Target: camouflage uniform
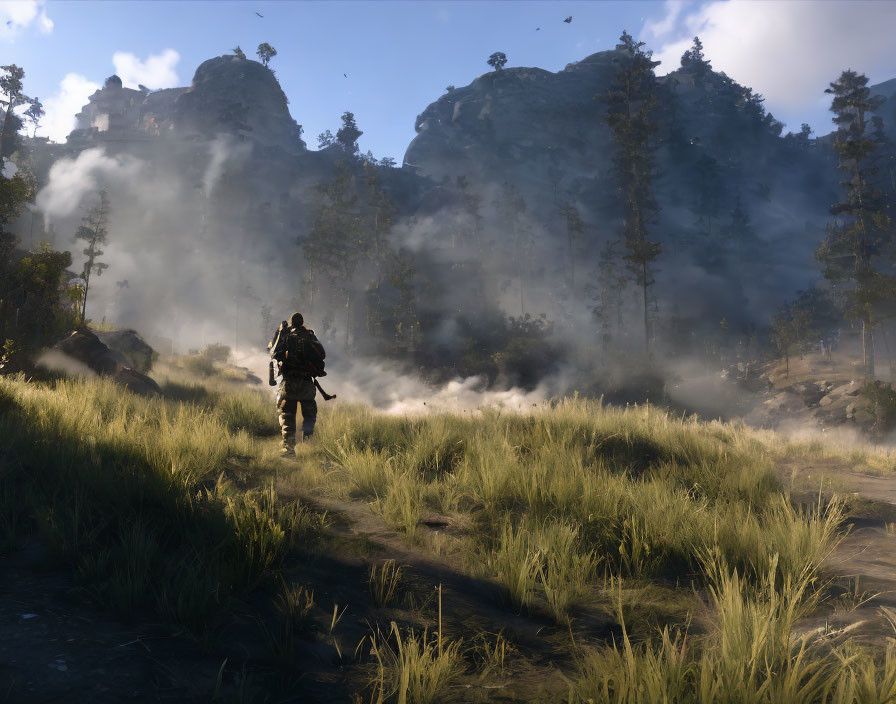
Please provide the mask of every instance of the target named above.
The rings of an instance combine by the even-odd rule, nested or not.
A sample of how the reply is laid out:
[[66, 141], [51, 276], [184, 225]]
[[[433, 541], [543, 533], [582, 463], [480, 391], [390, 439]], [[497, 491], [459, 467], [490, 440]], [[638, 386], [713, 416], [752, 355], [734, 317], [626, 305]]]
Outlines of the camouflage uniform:
[[[289, 454], [293, 452], [296, 441], [297, 425], [297, 411], [300, 406], [303, 420], [302, 427], [303, 440], [310, 438], [313, 434], [317, 414], [316, 389], [312, 378], [306, 370], [296, 370], [290, 369], [288, 363], [281, 369], [282, 379], [277, 390], [277, 404], [282, 437], [282, 448], [285, 453]], [[300, 328], [307, 334], [316, 340], [313, 332], [304, 328]]]

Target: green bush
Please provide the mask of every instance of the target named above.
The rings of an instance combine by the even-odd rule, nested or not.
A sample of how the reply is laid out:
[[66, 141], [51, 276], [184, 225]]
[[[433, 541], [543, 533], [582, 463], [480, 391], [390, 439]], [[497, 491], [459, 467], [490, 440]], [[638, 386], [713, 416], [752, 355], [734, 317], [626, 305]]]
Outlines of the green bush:
[[185, 370], [194, 375], [202, 377], [209, 377], [215, 374], [215, 367], [213, 361], [203, 355], [199, 356], [188, 356], [183, 359], [183, 366]]
[[202, 352], [200, 355], [211, 362], [225, 363], [229, 361], [232, 355], [232, 351], [229, 346], [219, 343], [217, 343], [208, 345]]
[[889, 383], [875, 381], [865, 385], [862, 390], [862, 396], [868, 399], [874, 419], [872, 430], [876, 435], [884, 435], [896, 428], [896, 391]]

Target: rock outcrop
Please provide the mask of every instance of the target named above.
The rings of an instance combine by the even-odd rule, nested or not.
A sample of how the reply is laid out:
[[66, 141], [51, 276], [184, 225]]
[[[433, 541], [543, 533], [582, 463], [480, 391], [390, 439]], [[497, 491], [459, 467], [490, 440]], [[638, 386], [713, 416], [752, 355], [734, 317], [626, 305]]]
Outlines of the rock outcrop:
[[158, 91], [136, 90], [123, 87], [121, 80], [117, 75], [112, 75], [105, 82], [104, 86], [89, 97], [88, 102], [76, 116], [76, 128], [68, 137], [73, 146], [93, 142], [101, 144], [123, 140], [138, 140], [157, 137], [170, 132], [174, 128], [173, 115], [173, 103], [179, 95], [185, 92], [186, 88], [167, 89]]
[[69, 144], [78, 147], [125, 142], [137, 142], [173, 135], [181, 137], [210, 139], [222, 134], [253, 141], [265, 147], [274, 147], [293, 153], [305, 150], [300, 128], [290, 114], [286, 97], [271, 70], [256, 61], [226, 55], [207, 60], [197, 68], [190, 86], [152, 91], [143, 87], [139, 90], [125, 88], [117, 75], [110, 76], [102, 88], [94, 93], [76, 117], [76, 128], [69, 136]]
[[[161, 394], [161, 390], [153, 379], [123, 364], [120, 356], [111, 350], [94, 333], [87, 329], [80, 329], [55, 345], [51, 352], [60, 353], [83, 368], [85, 367], [96, 375], [108, 377], [121, 384], [133, 392], [143, 395], [152, 395]], [[60, 360], [51, 357], [47, 365], [62, 371], [66, 371], [64, 363]]]
[[109, 348], [111, 352], [117, 356], [122, 364], [142, 374], [150, 373], [153, 363], [159, 355], [135, 330], [129, 329], [127, 330], [105, 331], [95, 331], [97, 338]]
[[[694, 312], [693, 320], [724, 320], [737, 331], [767, 324], [769, 312], [819, 277], [813, 254], [824, 235], [829, 205], [840, 197], [836, 160], [827, 140], [797, 135], [781, 136], [782, 125], [763, 109], [761, 97], [721, 73], [680, 68], [658, 79], [655, 189], [660, 212], [650, 231], [664, 245], [657, 280], [671, 306]], [[462, 175], [479, 194], [486, 190], [482, 210], [504, 197], [503, 184], [513, 185], [526, 204], [526, 219], [542, 226], [544, 254], [567, 248], [567, 231], [560, 213], [565, 202], [575, 203], [587, 224], [588, 242], [579, 255], [582, 270], [594, 267], [602, 246], [619, 234], [622, 216], [611, 162], [617, 149], [606, 121], [607, 97], [623, 55], [618, 49], [596, 53], [555, 73], [537, 68], [507, 68], [482, 75], [467, 86], [453, 88], [423, 110], [416, 120], [417, 135], [405, 153], [405, 167], [449, 185]], [[681, 271], [687, 271], [687, 291], [681, 285]], [[884, 84], [881, 91], [896, 90]]]
[[603, 117], [605, 106], [595, 97], [610, 87], [617, 52], [609, 51], [595, 54], [556, 73], [537, 68], [511, 68], [482, 75], [466, 87], [455, 88], [430, 105], [418, 116], [415, 126], [418, 135], [409, 145], [404, 160], [406, 165], [438, 180], [464, 175], [475, 181], [512, 182], [527, 192], [551, 193], [553, 180], [563, 180], [566, 187], [577, 187], [576, 179], [592, 179], [610, 164], [610, 133]]
[[858, 380], [844, 381], [819, 380], [801, 382], [777, 389], [770, 389], [758, 396], [756, 405], [745, 417], [746, 422], [757, 427], [791, 429], [796, 427], [824, 431], [837, 428], [850, 427], [870, 435], [875, 435], [885, 430], [880, 425], [871, 400], [862, 393], [862, 385]]
[[271, 70], [258, 62], [229, 55], [206, 60], [197, 68], [190, 87], [174, 100], [174, 129], [181, 134], [205, 136], [223, 133], [251, 139], [262, 145], [284, 148], [294, 152], [305, 148], [298, 125], [290, 116], [285, 95]]

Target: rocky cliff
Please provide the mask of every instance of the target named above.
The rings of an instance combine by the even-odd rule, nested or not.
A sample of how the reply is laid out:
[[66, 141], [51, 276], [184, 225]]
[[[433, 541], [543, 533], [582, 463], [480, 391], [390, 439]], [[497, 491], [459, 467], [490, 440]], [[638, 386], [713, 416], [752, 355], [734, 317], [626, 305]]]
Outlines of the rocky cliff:
[[[839, 196], [835, 161], [829, 149], [798, 135], [781, 136], [782, 126], [762, 108], [761, 98], [721, 73], [681, 68], [659, 79], [656, 193], [662, 210], [653, 227], [653, 237], [663, 243], [661, 284], [679, 289], [678, 304], [702, 317], [739, 321], [746, 326], [762, 322], [773, 305], [818, 277], [812, 254], [823, 235], [828, 205]], [[547, 249], [563, 247], [567, 232], [557, 213], [564, 202], [577, 203], [589, 227], [586, 240], [577, 255], [585, 267], [593, 265], [603, 243], [617, 235], [620, 219], [611, 162], [615, 149], [605, 122], [606, 104], [602, 99], [612, 84], [620, 56], [619, 50], [596, 53], [555, 73], [533, 68], [511, 68], [484, 74], [465, 87], [453, 89], [428, 106], [416, 119], [417, 136], [405, 152], [404, 165], [422, 175], [450, 183], [460, 175], [478, 185], [509, 183], [519, 189], [527, 205], [527, 216], [540, 222]], [[682, 271], [689, 271], [688, 291], [682, 291]]]
[[[491, 72], [441, 96], [416, 118], [417, 136], [408, 147], [402, 169], [375, 169], [394, 208], [391, 246], [411, 253], [422, 333], [444, 345], [458, 340], [471, 318], [493, 321], [503, 314], [564, 320], [567, 329], [593, 343], [596, 289], [622, 285], [600, 273], [600, 252], [620, 232], [621, 212], [612, 162], [615, 151], [602, 98], [612, 86], [621, 54], [618, 50], [595, 53], [556, 72], [535, 68], [512, 68]], [[258, 62], [223, 55], [200, 64], [190, 86], [159, 91], [125, 89], [114, 75], [88, 100], [66, 145], [43, 145], [34, 149], [39, 181], [46, 183], [51, 163], [100, 145], [111, 155], [140, 157], [139, 173], [128, 182], [111, 183], [115, 247], [127, 247], [134, 269], [118, 275], [154, 291], [159, 300], [111, 289], [108, 298], [130, 316], [122, 323], [135, 325], [161, 307], [180, 311], [184, 330], [211, 308], [226, 308], [221, 319], [245, 317], [245, 293], [251, 283], [254, 311], [263, 304], [290, 307], [302, 286], [321, 286], [319, 273], [306, 270], [301, 248], [321, 201], [318, 185], [332, 181], [334, 161], [350, 161], [359, 203], [370, 194], [362, 164], [337, 147], [308, 151], [274, 74]], [[723, 74], [682, 67], [659, 80], [656, 195], [661, 208], [650, 234], [664, 247], [656, 267], [655, 306], [666, 337], [709, 346], [721, 334], [755, 337], [781, 302], [819, 278], [813, 255], [841, 190], [829, 139], [782, 133], [782, 127], [763, 107], [760, 97]], [[370, 295], [369, 272], [360, 268], [352, 283], [357, 302]], [[171, 254], [161, 287], [151, 263], [163, 259], [156, 250]], [[583, 226], [573, 234], [563, 211], [574, 204]], [[56, 229], [75, 231], [78, 214], [70, 214]], [[880, 114], [896, 126], [891, 96]], [[397, 292], [375, 293], [397, 307]], [[344, 319], [344, 312], [321, 310], [330, 319]], [[874, 90], [893, 96], [890, 82]]]
[[150, 91], [124, 88], [118, 75], [109, 77], [102, 88], [94, 93], [78, 115], [76, 128], [69, 137], [69, 142], [79, 146], [171, 136], [210, 139], [222, 134], [295, 153], [305, 149], [300, 128], [290, 115], [286, 97], [272, 72], [258, 62], [230, 55], [208, 59], [199, 66], [189, 87]]

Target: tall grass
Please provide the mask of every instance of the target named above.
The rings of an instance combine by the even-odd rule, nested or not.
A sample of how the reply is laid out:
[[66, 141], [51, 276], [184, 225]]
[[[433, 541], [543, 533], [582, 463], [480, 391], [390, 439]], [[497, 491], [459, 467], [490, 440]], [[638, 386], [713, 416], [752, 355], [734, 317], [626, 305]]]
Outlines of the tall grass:
[[451, 700], [450, 694], [446, 690], [463, 670], [463, 661], [460, 641], [443, 640], [439, 637], [430, 636], [426, 630], [420, 635], [411, 630], [403, 637], [396, 623], [392, 621], [390, 631], [385, 635], [377, 630], [371, 637], [371, 651], [376, 660], [376, 671], [371, 683], [373, 692], [371, 700], [374, 704], [393, 702], [397, 704], [432, 704]]
[[328, 475], [328, 490], [375, 500], [374, 506], [391, 525], [413, 536], [423, 512], [452, 510], [474, 514], [477, 529], [466, 536], [470, 568], [503, 584], [513, 608], [528, 608], [534, 598], [545, 604], [558, 621], [565, 622], [572, 608], [594, 597], [598, 569], [634, 579], [708, 579], [699, 555], [715, 550], [747, 580], [761, 581], [773, 564], [781, 580], [818, 567], [836, 543], [839, 509], [800, 511], [787, 501], [775, 476], [770, 451], [743, 425], [699, 422], [692, 418], [675, 418], [653, 407], [612, 408], [587, 400], [566, 400], [521, 414], [485, 410], [472, 414], [435, 414], [420, 418], [398, 418], [347, 405], [327, 410], [321, 424], [321, 444], [337, 471]]
[[834, 704], [857, 704], [892, 701], [896, 694], [896, 646], [892, 640], [881, 654], [863, 650], [815, 631], [798, 636], [793, 631], [798, 618], [812, 608], [818, 593], [814, 587], [815, 576], [809, 571], [781, 583], [774, 565], [760, 581], [746, 580], [717, 555], [706, 556], [706, 571], [713, 576], [709, 592], [715, 616], [711, 632], [703, 638], [691, 638], [665, 627], [654, 641], [634, 645], [624, 627], [621, 642], [603, 649], [585, 648], [580, 657], [577, 675], [570, 682], [570, 701], [637, 704], [659, 702], [691, 702], [695, 704], [738, 703], [772, 704], [776, 702]]
[[5, 438], [0, 463], [3, 508], [17, 506], [3, 524], [2, 543], [11, 548], [25, 533], [39, 531], [52, 554], [74, 569], [87, 593], [125, 618], [142, 610], [155, 612], [182, 630], [199, 635], [216, 624], [229, 600], [256, 585], [280, 561], [296, 537], [320, 531], [319, 521], [299, 505], [279, 503], [272, 491], [232, 492], [220, 475], [227, 459], [239, 457], [251, 462], [259, 461], [245, 430], [233, 431], [223, 417], [230, 411], [213, 411], [182, 403], [137, 397], [104, 380], [58, 381], [48, 386], [31, 385], [18, 378], [0, 378], [0, 437]]
[[[802, 509], [791, 504], [772, 467], [783, 451], [743, 426], [672, 417], [653, 407], [610, 408], [587, 400], [566, 400], [521, 414], [490, 411], [405, 418], [350, 405], [322, 406], [316, 443], [304, 449], [290, 479], [316, 483], [317, 490], [368, 503], [386, 522], [422, 546], [438, 546], [439, 556], [460, 569], [498, 584], [509, 610], [549, 615], [574, 644], [577, 666], [568, 678], [572, 702], [886, 702], [896, 697], [896, 645], [875, 656], [817, 631], [797, 636], [797, 621], [818, 606], [824, 584], [819, 569], [839, 540], [844, 508], [837, 500]], [[216, 627], [228, 605], [273, 573], [299, 541], [310, 542], [324, 530], [323, 519], [299, 503], [284, 501], [269, 482], [276, 465], [282, 481], [287, 466], [268, 458], [277, 421], [265, 394], [175, 379], [163, 385], [169, 398], [138, 398], [103, 380], [61, 381], [42, 386], [0, 377], [0, 550], [11, 550], [28, 534], [40, 534], [51, 553], [73, 569], [84, 591], [123, 616], [150, 610], [180, 630], [199, 636]], [[372, 638], [374, 702], [430, 702], [445, 698], [464, 669], [461, 643], [395, 625]], [[308, 626], [314, 594], [282, 583], [277, 624], [264, 630], [272, 656], [285, 667], [294, 666], [294, 636]], [[368, 584], [374, 602], [399, 612], [400, 568], [387, 560], [371, 568]], [[609, 646], [587, 642], [576, 620], [607, 613], [620, 624], [622, 636]], [[435, 541], [420, 520], [429, 513], [466, 515]], [[484, 671], [503, 670], [506, 645], [501, 638], [480, 647]], [[333, 630], [342, 615], [335, 605], [329, 635], [346, 664]], [[678, 621], [642, 617], [647, 609], [664, 610]], [[692, 619], [700, 624], [691, 634], [683, 624]]]

